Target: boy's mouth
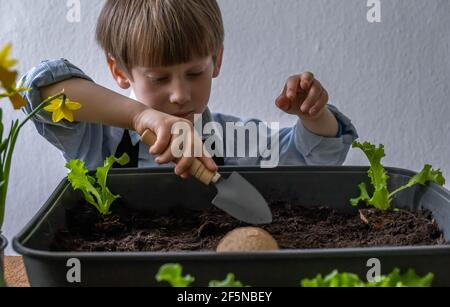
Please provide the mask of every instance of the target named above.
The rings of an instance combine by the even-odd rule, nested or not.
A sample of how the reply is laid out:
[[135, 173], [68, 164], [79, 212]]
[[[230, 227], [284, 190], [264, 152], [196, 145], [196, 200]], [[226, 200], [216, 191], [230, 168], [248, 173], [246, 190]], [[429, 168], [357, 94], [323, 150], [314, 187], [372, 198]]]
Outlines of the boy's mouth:
[[191, 111], [186, 113], [181, 113], [173, 114], [173, 116], [184, 118], [187, 118], [191, 116], [191, 115], [195, 112]]

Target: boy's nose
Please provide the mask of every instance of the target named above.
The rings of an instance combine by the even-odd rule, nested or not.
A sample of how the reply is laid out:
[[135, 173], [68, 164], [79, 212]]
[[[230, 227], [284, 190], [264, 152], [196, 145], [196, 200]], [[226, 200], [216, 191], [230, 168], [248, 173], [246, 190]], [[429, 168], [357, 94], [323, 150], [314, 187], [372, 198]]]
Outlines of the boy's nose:
[[181, 82], [173, 82], [175, 83], [172, 89], [170, 97], [170, 103], [175, 104], [184, 104], [190, 101], [191, 100], [191, 96], [189, 87]]

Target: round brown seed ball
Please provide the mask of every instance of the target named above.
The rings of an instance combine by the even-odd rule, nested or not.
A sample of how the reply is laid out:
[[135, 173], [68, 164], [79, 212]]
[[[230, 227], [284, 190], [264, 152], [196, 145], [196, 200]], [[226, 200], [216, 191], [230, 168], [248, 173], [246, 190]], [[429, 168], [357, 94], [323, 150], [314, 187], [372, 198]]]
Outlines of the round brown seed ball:
[[220, 242], [216, 250], [218, 252], [230, 252], [253, 251], [261, 251], [278, 250], [279, 248], [277, 243], [273, 237], [266, 231], [260, 228], [254, 227], [244, 227], [235, 229], [227, 234]]

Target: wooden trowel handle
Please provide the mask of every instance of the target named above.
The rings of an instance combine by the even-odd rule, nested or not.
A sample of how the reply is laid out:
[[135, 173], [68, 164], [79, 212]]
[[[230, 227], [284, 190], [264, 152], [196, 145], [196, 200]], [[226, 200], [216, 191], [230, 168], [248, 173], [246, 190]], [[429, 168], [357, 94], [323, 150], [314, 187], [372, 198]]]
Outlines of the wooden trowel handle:
[[[206, 185], [210, 185], [211, 183], [215, 183], [221, 178], [220, 174], [216, 172], [212, 172], [206, 168], [202, 162], [198, 159], [195, 159], [192, 165], [189, 170], [190, 175], [194, 177]], [[156, 143], [157, 137], [152, 131], [148, 129], [143, 132], [141, 139], [146, 145], [152, 146]], [[178, 159], [173, 162], [178, 163]]]

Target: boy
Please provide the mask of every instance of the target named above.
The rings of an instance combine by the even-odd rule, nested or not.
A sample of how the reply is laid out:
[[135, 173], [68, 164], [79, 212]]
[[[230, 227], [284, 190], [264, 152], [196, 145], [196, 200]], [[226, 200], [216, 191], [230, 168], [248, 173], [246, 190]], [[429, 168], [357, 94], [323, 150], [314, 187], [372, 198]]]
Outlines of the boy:
[[[21, 78], [25, 86], [33, 89], [23, 94], [28, 102], [24, 112], [29, 113], [44, 99], [64, 90], [68, 98], [81, 104], [82, 108], [74, 113], [75, 122], [64, 121], [56, 124], [51, 121], [51, 114], [40, 111], [34, 122], [39, 133], [62, 151], [66, 160], [79, 159], [85, 161], [87, 169], [94, 169], [102, 164], [105, 157], [126, 152], [131, 155], [132, 161], [128, 167], [146, 167], [170, 163], [174, 158], [171, 147], [175, 139], [171, 132], [173, 125], [180, 120], [193, 126], [194, 114], [200, 114], [203, 125], [211, 121], [218, 122], [224, 130], [227, 122], [261, 123], [256, 120], [243, 120], [239, 118], [210, 112], [208, 108], [212, 79], [219, 76], [223, 54], [224, 31], [221, 13], [216, 0], [107, 0], [98, 19], [96, 38], [105, 53], [110, 71], [118, 85], [123, 89], [132, 88], [132, 99], [115, 93], [96, 84], [78, 68], [64, 59], [43, 62]], [[297, 125], [279, 131], [279, 165], [338, 165], [343, 163], [351, 144], [357, 137], [356, 130], [349, 120], [334, 107], [327, 105], [328, 93], [310, 72], [289, 77], [283, 90], [276, 102], [277, 107], [299, 118]], [[215, 157], [217, 164], [236, 165], [257, 165], [263, 157], [226, 157]], [[185, 156], [176, 164], [175, 173], [186, 179], [193, 158]], [[157, 142], [151, 148], [140, 142], [140, 136], [148, 128], [157, 134]], [[206, 153], [200, 158], [210, 171], [217, 171], [217, 165]], [[192, 138], [198, 138], [198, 134], [192, 133]]]

